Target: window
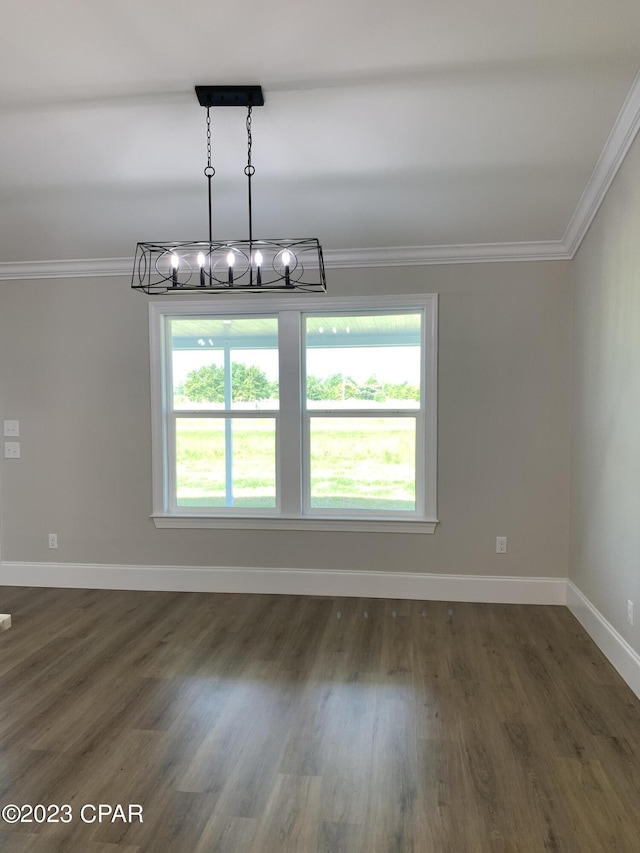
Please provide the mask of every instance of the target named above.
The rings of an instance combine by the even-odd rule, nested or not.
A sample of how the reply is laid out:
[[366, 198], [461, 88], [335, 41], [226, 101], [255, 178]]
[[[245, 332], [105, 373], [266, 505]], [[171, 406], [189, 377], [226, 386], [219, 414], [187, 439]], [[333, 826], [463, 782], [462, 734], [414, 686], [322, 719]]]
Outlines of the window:
[[433, 532], [436, 520], [436, 360], [437, 296], [371, 298], [258, 298], [220, 302], [150, 303], [155, 523], [162, 527], [269, 527]]
[[187, 508], [219, 511], [273, 509], [277, 507], [277, 463], [276, 442], [279, 401], [278, 372], [278, 320], [276, 316], [238, 316], [220, 317], [208, 315], [197, 317], [166, 317], [168, 392], [170, 403], [166, 408], [168, 450], [167, 507], [174, 512]]

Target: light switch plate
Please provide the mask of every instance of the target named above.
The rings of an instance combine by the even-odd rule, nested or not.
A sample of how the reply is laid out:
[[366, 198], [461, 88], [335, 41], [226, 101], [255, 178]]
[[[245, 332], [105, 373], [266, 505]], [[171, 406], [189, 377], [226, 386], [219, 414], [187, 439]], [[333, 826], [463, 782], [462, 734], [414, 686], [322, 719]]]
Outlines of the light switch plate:
[[10, 459], [15, 459], [20, 458], [20, 442], [4, 442], [4, 454], [5, 458]]
[[4, 437], [19, 437], [19, 421], [15, 420], [4, 420]]

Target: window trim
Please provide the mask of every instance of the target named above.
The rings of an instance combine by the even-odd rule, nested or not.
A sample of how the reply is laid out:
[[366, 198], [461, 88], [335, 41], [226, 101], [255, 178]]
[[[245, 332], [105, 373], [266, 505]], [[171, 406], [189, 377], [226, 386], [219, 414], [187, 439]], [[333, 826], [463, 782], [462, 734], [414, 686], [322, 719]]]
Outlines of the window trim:
[[[205, 301], [188, 299], [178, 304], [169, 298], [149, 303], [152, 465], [152, 517], [157, 528], [264, 529], [434, 533], [437, 523], [437, 361], [438, 294], [348, 297], [284, 297], [265, 294], [251, 299], [215, 296]], [[278, 314], [281, 388], [283, 384], [283, 370], [300, 372], [303, 368], [303, 331], [297, 321], [306, 314], [320, 311], [324, 313], [405, 311], [413, 308], [424, 312], [423, 344], [421, 379], [425, 401], [424, 408], [406, 411], [406, 416], [416, 416], [416, 428], [419, 433], [422, 418], [422, 435], [417, 437], [416, 466], [421, 465], [423, 505], [420, 516], [373, 517], [362, 512], [351, 516], [314, 511], [313, 516], [303, 514], [303, 487], [301, 482], [278, 495], [276, 510], [261, 508], [258, 513], [237, 509], [230, 514], [188, 511], [171, 511], [165, 500], [170, 484], [170, 438], [167, 433], [167, 372], [170, 361], [170, 344], [166, 332], [166, 317], [206, 314], [252, 315]], [[302, 434], [310, 415], [305, 406], [300, 409], [301, 422], [293, 425], [288, 436], [281, 435], [288, 418], [277, 417], [277, 477], [280, 488], [286, 479], [291, 486], [305, 464], [301, 451]], [[292, 449], [292, 442], [297, 445], [296, 465], [288, 466], [280, 447]], [[293, 364], [283, 354], [296, 346], [297, 363]], [[281, 400], [279, 414], [284, 410]]]

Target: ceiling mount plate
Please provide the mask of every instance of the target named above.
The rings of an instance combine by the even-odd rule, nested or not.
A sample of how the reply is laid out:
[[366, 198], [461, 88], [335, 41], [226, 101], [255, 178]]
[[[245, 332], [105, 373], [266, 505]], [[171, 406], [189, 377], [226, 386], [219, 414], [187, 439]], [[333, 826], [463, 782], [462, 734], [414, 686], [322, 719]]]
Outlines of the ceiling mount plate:
[[263, 106], [264, 100], [261, 85], [239, 86], [220, 86], [196, 85], [195, 90], [200, 105], [206, 107], [233, 106]]

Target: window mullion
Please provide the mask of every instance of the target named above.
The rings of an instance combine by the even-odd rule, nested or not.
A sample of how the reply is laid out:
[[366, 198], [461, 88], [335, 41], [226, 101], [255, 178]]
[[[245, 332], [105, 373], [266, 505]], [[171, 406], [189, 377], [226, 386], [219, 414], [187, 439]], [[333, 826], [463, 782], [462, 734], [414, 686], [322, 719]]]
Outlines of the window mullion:
[[302, 452], [301, 425], [300, 313], [296, 311], [282, 311], [279, 316], [279, 375], [280, 409], [277, 452], [281, 511], [283, 515], [299, 515], [301, 510], [301, 456]]
[[168, 411], [166, 415], [166, 449], [167, 459], [169, 463], [166, 467], [166, 500], [169, 506], [170, 511], [175, 512], [177, 507], [176, 492], [176, 431], [177, 417], [174, 411]]
[[[232, 421], [230, 417], [226, 416], [224, 421], [225, 427], [225, 506], [229, 507], [233, 506], [233, 442]], [[232, 373], [230, 344], [226, 341], [224, 347], [224, 404], [227, 411], [231, 410], [232, 406]]]

